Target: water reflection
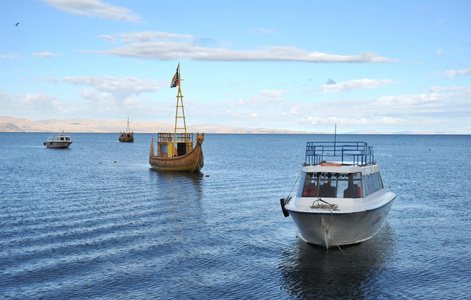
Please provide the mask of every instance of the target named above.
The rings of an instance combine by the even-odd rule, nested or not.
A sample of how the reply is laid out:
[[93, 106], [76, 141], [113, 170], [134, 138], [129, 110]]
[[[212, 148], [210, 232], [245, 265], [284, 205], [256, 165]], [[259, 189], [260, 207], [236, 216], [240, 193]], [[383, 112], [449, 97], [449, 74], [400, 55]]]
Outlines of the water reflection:
[[387, 262], [391, 258], [394, 246], [394, 233], [387, 221], [380, 232], [372, 239], [361, 244], [339, 248], [324, 249], [324, 248], [307, 244], [299, 239], [296, 245], [291, 249], [283, 252], [281, 265], [283, 286], [289, 293], [298, 298], [307, 299], [332, 298], [339, 299], [343, 298], [372, 297], [379, 295], [381, 290], [381, 275]]
[[170, 172], [165, 172], [156, 170], [149, 168], [149, 175], [151, 178], [151, 182], [156, 181], [157, 190], [162, 193], [161, 196], [167, 197], [173, 199], [187, 200], [197, 198], [194, 200], [201, 200], [203, 195], [202, 182], [204, 177], [203, 173]]

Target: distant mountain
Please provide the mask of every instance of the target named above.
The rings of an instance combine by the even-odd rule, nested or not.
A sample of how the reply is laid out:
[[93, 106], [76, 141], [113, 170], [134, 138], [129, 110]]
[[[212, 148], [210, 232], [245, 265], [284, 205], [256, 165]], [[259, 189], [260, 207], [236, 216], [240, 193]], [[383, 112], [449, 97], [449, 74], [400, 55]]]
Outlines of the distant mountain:
[[[62, 131], [70, 133], [73, 132], [98, 133], [117, 133], [125, 130], [127, 125], [127, 120], [114, 121], [83, 119], [70, 119], [62, 120], [54, 119], [35, 121], [29, 119], [0, 116], [0, 132], [58, 132]], [[250, 133], [259, 134], [263, 133], [294, 134], [307, 134], [311, 132], [259, 128], [227, 127], [214, 125], [204, 125], [200, 126], [187, 126], [188, 131], [193, 132], [218, 133]], [[140, 133], [172, 132], [174, 129], [174, 124], [169, 124], [157, 122], [152, 122], [142, 123], [130, 121], [131, 132]]]

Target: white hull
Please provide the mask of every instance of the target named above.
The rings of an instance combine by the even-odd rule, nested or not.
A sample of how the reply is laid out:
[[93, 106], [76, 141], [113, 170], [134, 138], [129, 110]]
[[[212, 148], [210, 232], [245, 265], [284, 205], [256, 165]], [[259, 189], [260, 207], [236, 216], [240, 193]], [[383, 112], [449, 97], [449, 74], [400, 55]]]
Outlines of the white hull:
[[72, 142], [44, 142], [44, 145], [48, 148], [68, 148]]
[[371, 238], [380, 230], [386, 219], [395, 198], [395, 193], [387, 193], [381, 197], [384, 200], [381, 206], [360, 211], [330, 211], [326, 209], [322, 209], [296, 210], [288, 204], [285, 207], [296, 224], [299, 230], [299, 237], [307, 243], [318, 245], [328, 248], [335, 246], [347, 245], [359, 243], [367, 240]]
[[386, 219], [395, 198], [396, 194], [386, 191], [381, 174], [381, 167], [375, 162], [373, 148], [364, 142], [306, 142], [306, 157], [300, 177], [300, 182], [295, 198], [280, 199], [282, 210], [285, 217], [291, 216], [299, 229], [299, 237], [308, 243], [322, 246], [328, 248], [336, 246], [356, 244], [370, 239], [380, 230]]
[[66, 136], [62, 130], [62, 133], [54, 135], [55, 136], [48, 137], [47, 141], [43, 143], [47, 148], [68, 148], [72, 142], [70, 136]]

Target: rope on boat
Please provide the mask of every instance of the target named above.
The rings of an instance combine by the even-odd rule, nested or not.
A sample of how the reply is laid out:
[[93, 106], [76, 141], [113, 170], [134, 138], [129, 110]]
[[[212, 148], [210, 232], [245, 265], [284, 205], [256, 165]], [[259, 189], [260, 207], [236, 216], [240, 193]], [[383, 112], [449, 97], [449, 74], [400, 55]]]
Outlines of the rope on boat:
[[301, 170], [297, 178], [290, 191], [286, 199], [285, 203], [287, 204], [291, 198], [291, 196], [290, 196], [292, 192], [295, 187], [295, 186], [299, 179], [302, 173], [302, 170]]
[[310, 208], [315, 209], [325, 209], [333, 211], [337, 211], [338, 209], [338, 205], [336, 204], [330, 203], [326, 201], [322, 200], [320, 197], [316, 200], [314, 200], [314, 201], [310, 207]]
[[[321, 221], [321, 225], [322, 227], [325, 231], [326, 235], [327, 235], [335, 242], [336, 242], [332, 235], [330, 233], [330, 228], [332, 224], [333, 218], [333, 212], [331, 209], [331, 212], [329, 225], [327, 228], [327, 224], [325, 222], [324, 218], [322, 217]], [[343, 250], [337, 242], [337, 246], [344, 256], [351, 262], [353, 262], [353, 261]]]

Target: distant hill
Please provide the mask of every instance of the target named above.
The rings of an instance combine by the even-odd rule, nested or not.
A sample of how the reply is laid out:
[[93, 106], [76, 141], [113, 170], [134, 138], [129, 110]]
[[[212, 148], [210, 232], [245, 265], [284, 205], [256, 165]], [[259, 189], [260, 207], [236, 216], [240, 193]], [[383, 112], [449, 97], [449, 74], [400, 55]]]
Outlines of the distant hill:
[[[58, 132], [62, 131], [67, 132], [104, 133], [117, 133], [125, 130], [127, 125], [127, 120], [114, 121], [83, 119], [68, 119], [62, 120], [54, 119], [35, 121], [29, 119], [0, 116], [0, 132]], [[277, 129], [257, 128], [229, 127], [211, 125], [206, 125], [202, 126], [187, 126], [188, 131], [193, 132], [218, 133], [250, 133], [259, 134], [263, 133], [294, 134], [307, 134], [311, 132], [284, 130]], [[130, 121], [131, 132], [140, 133], [172, 132], [174, 128], [174, 124], [169, 124], [157, 122], [150, 122], [142, 123]]]

